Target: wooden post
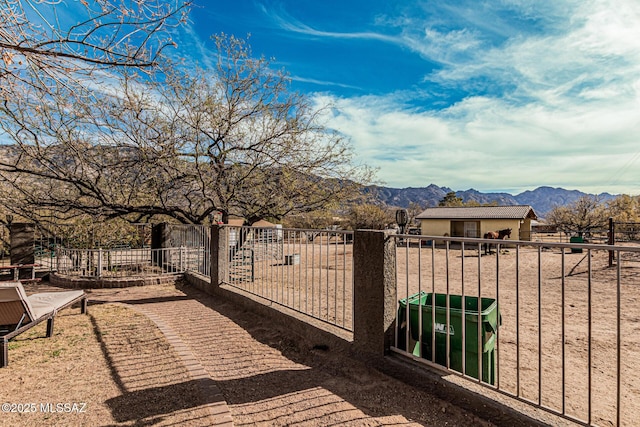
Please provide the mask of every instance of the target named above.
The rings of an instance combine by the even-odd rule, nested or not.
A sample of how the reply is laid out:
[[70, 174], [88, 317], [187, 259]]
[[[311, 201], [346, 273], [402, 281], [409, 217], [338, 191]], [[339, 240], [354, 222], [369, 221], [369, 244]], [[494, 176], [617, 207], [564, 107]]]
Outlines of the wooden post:
[[152, 264], [164, 269], [166, 260], [164, 250], [168, 246], [169, 234], [169, 227], [167, 223], [159, 223], [152, 226], [151, 244], [152, 254]]
[[[35, 262], [34, 242], [35, 238], [35, 225], [31, 223], [10, 223], [10, 254], [11, 264], [18, 266], [28, 264], [34, 264]], [[15, 280], [22, 279], [26, 279], [30, 278], [29, 272], [17, 268], [15, 271]]]
[[54, 315], [52, 315], [47, 321], [46, 337], [52, 337], [53, 333], [54, 325]]
[[0, 368], [6, 367], [8, 364], [8, 339], [5, 337], [0, 337]]
[[[615, 223], [612, 217], [609, 217], [609, 229], [608, 244], [612, 246], [615, 245]], [[614, 252], [613, 250], [609, 250], [609, 267], [613, 267], [614, 257]]]

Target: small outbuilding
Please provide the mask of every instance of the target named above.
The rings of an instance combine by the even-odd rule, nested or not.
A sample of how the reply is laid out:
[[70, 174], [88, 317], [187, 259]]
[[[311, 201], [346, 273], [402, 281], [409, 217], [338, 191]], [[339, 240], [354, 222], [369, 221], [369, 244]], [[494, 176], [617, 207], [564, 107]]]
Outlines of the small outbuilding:
[[420, 221], [421, 235], [481, 238], [488, 232], [510, 228], [512, 230], [510, 240], [531, 240], [531, 229], [532, 223], [537, 217], [532, 207], [527, 205], [516, 205], [514, 206], [490, 206], [468, 207], [440, 207], [428, 208], [415, 218]]

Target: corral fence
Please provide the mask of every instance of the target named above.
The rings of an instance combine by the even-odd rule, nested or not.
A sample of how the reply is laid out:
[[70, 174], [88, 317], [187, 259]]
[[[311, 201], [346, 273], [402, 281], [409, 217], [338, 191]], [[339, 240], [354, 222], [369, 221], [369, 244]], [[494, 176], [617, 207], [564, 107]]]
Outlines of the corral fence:
[[563, 232], [552, 229], [533, 231], [531, 233], [531, 241], [540, 242], [570, 242], [572, 237], [578, 235], [583, 238], [585, 243], [604, 244], [609, 244], [614, 245], [618, 242], [640, 242], [640, 222], [632, 222], [616, 221], [612, 218], [609, 218], [608, 225], [597, 229], [592, 229], [576, 233]]
[[[350, 232], [225, 226], [221, 228], [228, 248], [223, 283], [353, 332], [355, 338], [362, 326], [362, 319], [377, 309], [362, 313], [363, 306], [354, 300], [354, 294], [362, 295], [362, 287], [377, 292], [352, 272], [374, 261], [393, 264], [394, 290], [390, 311], [394, 313], [392, 353], [441, 370], [582, 425], [633, 425], [640, 410], [640, 376], [636, 364], [640, 359], [640, 246], [522, 241], [384, 234], [394, 241], [392, 255], [378, 253], [380, 249], [358, 243]], [[614, 253], [615, 265], [609, 266], [609, 254]]]
[[352, 248], [353, 232], [346, 231], [298, 229], [284, 229], [277, 227], [240, 227], [226, 226], [223, 228], [228, 246], [228, 267], [222, 281], [231, 286], [346, 330], [352, 330], [353, 290]]
[[[556, 231], [536, 231], [531, 233], [531, 241], [537, 242], [562, 243], [568, 243], [577, 237], [575, 233]], [[580, 233], [584, 243], [601, 244], [608, 244], [609, 240], [609, 229], [602, 228], [604, 229], [593, 229], [586, 232]]]
[[612, 222], [610, 228], [612, 232], [616, 242], [640, 242], [640, 222]]
[[[640, 358], [640, 247], [565, 243], [510, 241], [500, 242], [485, 253], [485, 244], [496, 241], [406, 235], [397, 237], [396, 253], [398, 310], [393, 351], [412, 360], [452, 373], [521, 401], [584, 425], [635, 425], [640, 408], [640, 374], [637, 364]], [[613, 251], [617, 263], [609, 267], [609, 255]]]

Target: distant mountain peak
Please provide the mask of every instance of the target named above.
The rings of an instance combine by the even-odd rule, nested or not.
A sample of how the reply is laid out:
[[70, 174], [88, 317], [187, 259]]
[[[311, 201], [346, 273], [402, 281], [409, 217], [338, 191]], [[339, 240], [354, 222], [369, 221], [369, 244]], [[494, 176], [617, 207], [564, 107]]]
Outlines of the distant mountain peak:
[[[602, 200], [606, 200], [616, 197], [608, 193], [603, 193], [596, 195], [586, 193], [576, 190], [568, 190], [558, 187], [542, 186], [532, 190], [527, 190], [515, 196], [507, 193], [484, 193], [472, 188], [462, 191], [455, 191], [457, 197], [463, 198], [463, 202], [474, 201], [481, 204], [496, 204], [504, 206], [515, 205], [531, 205], [539, 218], [544, 218], [554, 207], [570, 204], [586, 195], [598, 197]], [[410, 187], [401, 189], [378, 186], [368, 187], [370, 192], [374, 193], [379, 200], [390, 206], [401, 208], [407, 208], [412, 202], [424, 207], [436, 207], [446, 194], [453, 191], [447, 187], [440, 187], [434, 184], [430, 184], [426, 187]]]

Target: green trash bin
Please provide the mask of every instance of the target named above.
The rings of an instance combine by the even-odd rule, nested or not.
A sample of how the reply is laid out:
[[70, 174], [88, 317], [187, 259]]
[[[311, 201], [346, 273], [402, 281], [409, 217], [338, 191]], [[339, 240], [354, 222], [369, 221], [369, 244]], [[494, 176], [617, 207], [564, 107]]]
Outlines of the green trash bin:
[[[570, 243], [584, 243], [584, 239], [580, 236], [574, 236], [570, 237]], [[584, 249], [580, 248], [571, 248], [571, 253], [582, 253]]]
[[[434, 304], [432, 293], [422, 292], [409, 296], [409, 345], [405, 347], [406, 335], [406, 298], [401, 300], [398, 315], [398, 347], [428, 360], [432, 360], [432, 326], [433, 322], [432, 311]], [[462, 317], [463, 297], [459, 295], [449, 295], [449, 331], [447, 335], [447, 294], [435, 294], [435, 362], [447, 367], [446, 339], [448, 335], [450, 340], [449, 365], [451, 369], [462, 372], [463, 357], [462, 334]], [[480, 298], [481, 343], [482, 361], [482, 381], [495, 385], [496, 339], [498, 324], [500, 319], [496, 300], [491, 298]], [[464, 300], [465, 316], [465, 374], [479, 379], [478, 358], [478, 297], [465, 296]], [[422, 346], [418, 345], [419, 326], [419, 307], [422, 307]]]

